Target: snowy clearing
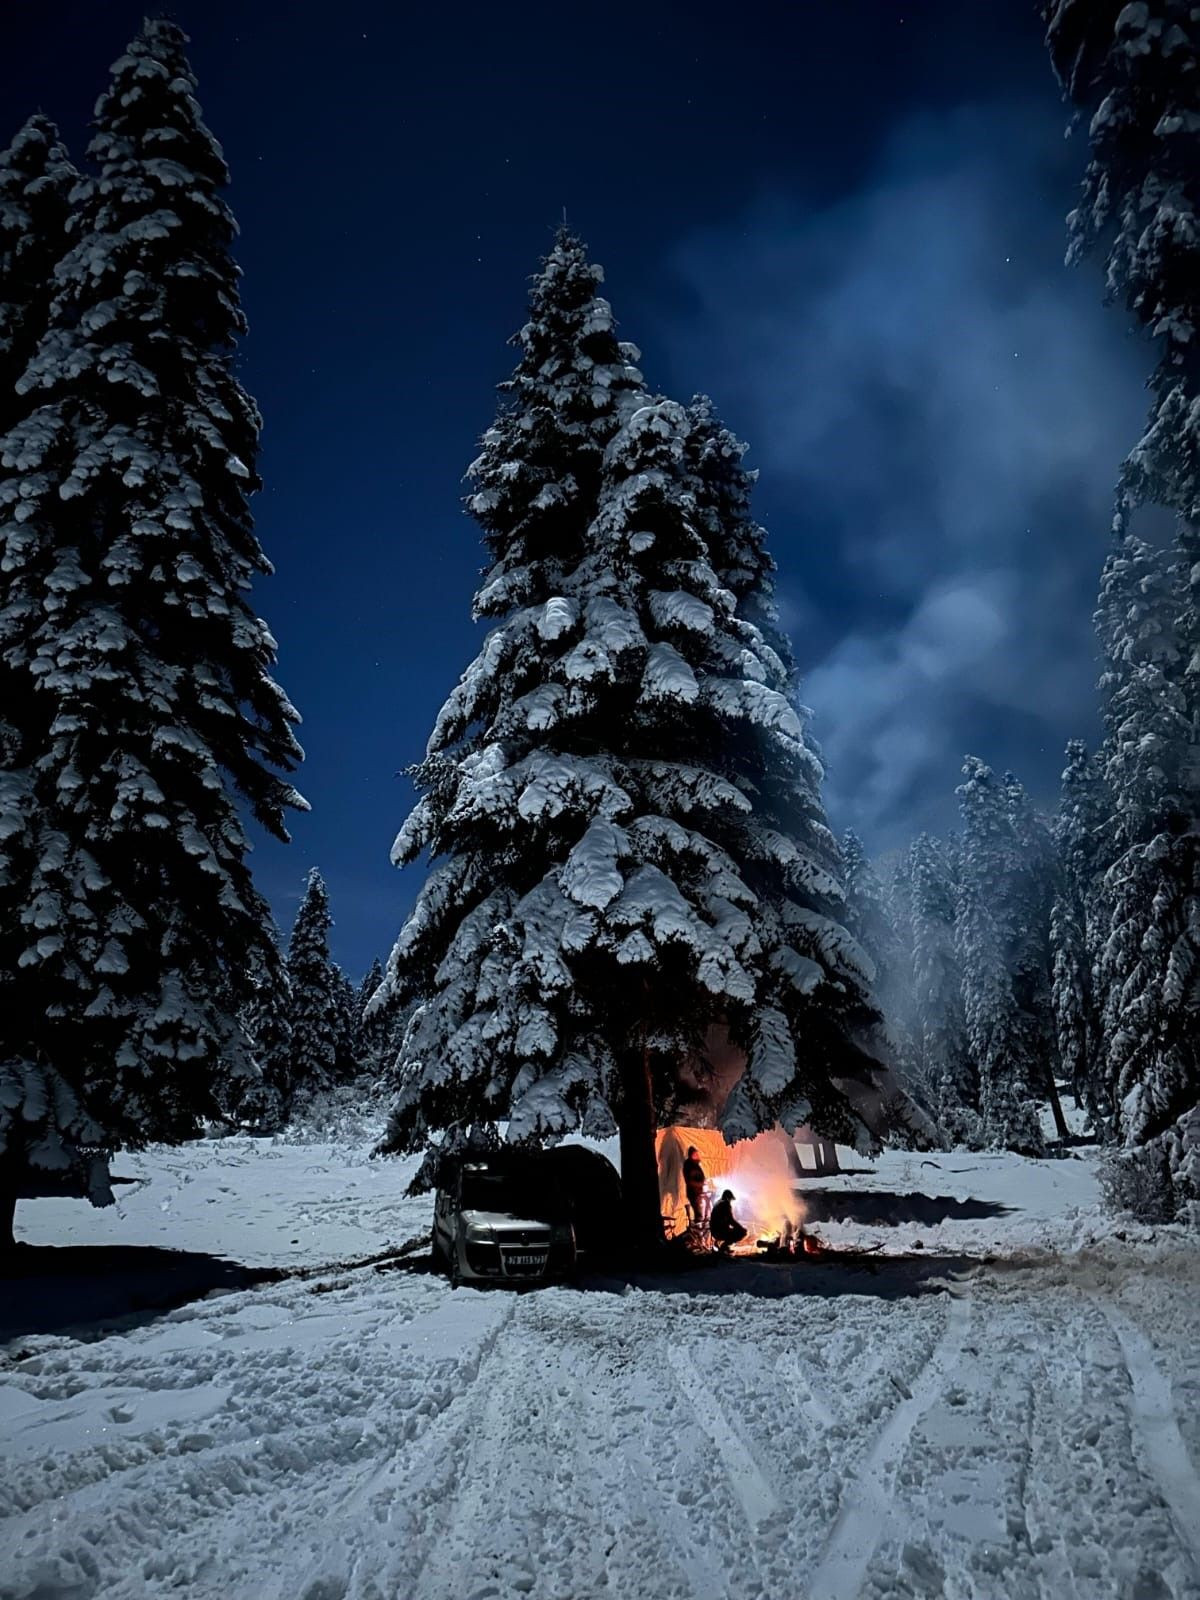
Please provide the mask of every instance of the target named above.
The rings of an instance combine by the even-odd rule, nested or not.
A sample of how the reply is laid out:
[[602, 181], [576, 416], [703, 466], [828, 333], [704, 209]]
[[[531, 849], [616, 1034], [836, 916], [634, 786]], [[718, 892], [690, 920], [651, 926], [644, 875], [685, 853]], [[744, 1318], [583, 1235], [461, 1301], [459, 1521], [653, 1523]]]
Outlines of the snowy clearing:
[[[28, 1243], [137, 1247], [143, 1282], [152, 1280], [158, 1247], [212, 1254], [252, 1268], [331, 1268], [139, 1313], [113, 1325], [17, 1336], [0, 1349], [0, 1596], [5, 1600], [132, 1600], [178, 1593], [286, 1600], [581, 1600], [601, 1593], [654, 1600], [943, 1598], [947, 1600], [1182, 1600], [1200, 1596], [1200, 1253], [1179, 1230], [1126, 1229], [1118, 1240], [1098, 1210], [1091, 1156], [1033, 1162], [1009, 1156], [888, 1154], [871, 1171], [808, 1181], [812, 1207], [851, 1218], [814, 1226], [826, 1240], [882, 1247], [870, 1259], [775, 1268], [740, 1261], [667, 1279], [515, 1293], [457, 1290], [415, 1265], [333, 1267], [393, 1247], [427, 1229], [431, 1202], [403, 1197], [409, 1164], [368, 1160], [369, 1143], [304, 1145], [235, 1139], [123, 1158], [119, 1208], [101, 1213], [75, 1202], [23, 1202], [17, 1230]], [[38, 1286], [5, 1291], [9, 1326]]]

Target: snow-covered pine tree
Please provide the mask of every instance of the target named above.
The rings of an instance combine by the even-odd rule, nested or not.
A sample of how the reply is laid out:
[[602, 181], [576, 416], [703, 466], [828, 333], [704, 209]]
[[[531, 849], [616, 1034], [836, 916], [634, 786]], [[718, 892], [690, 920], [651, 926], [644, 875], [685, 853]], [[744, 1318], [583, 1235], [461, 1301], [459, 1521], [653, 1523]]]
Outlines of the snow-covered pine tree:
[[588, 259], [585, 245], [563, 225], [532, 284], [528, 320], [511, 342], [522, 352], [512, 377], [499, 387], [506, 400], [483, 438], [481, 451], [468, 470], [474, 486], [466, 505], [482, 528], [491, 559], [487, 579], [475, 596], [475, 617], [505, 617], [516, 607], [540, 603], [558, 592], [560, 578], [571, 570], [583, 553], [588, 526], [595, 513], [605, 447], [643, 393], [636, 346], [618, 341], [611, 306], [598, 292], [604, 271]]
[[1016, 1001], [1010, 964], [1012, 945], [1009, 911], [1017, 857], [1006, 792], [983, 761], [968, 756], [963, 767], [964, 783], [957, 788], [963, 824], [960, 886], [957, 913], [957, 947], [963, 974], [963, 993], [968, 1042], [979, 1077], [983, 1134], [987, 1143], [1028, 1153], [1040, 1152], [1043, 1141], [1033, 1101], [1034, 1090], [1021, 1017]]
[[886, 908], [884, 888], [871, 863], [862, 840], [854, 830], [846, 829], [841, 840], [842, 876], [845, 893], [844, 924], [858, 942], [872, 954], [878, 966], [878, 957], [896, 937]]
[[1059, 880], [1058, 855], [1049, 823], [1034, 807], [1024, 787], [1012, 773], [1004, 777], [1005, 802], [1013, 837], [1013, 866], [1006, 906], [1009, 943], [1009, 961], [1026, 1077], [1032, 1089], [1049, 1102], [1059, 1139], [1067, 1139], [1068, 1132], [1056, 1080], [1061, 1068], [1052, 1002], [1053, 972], [1051, 922]]
[[[1120, 299], [1157, 345], [1150, 416], [1143, 436], [1124, 462], [1117, 491], [1115, 552], [1105, 571], [1098, 622], [1107, 660], [1105, 774], [1116, 810], [1120, 848], [1104, 879], [1111, 929], [1099, 962], [1105, 1073], [1118, 1135], [1131, 1148], [1128, 1163], [1162, 1175], [1163, 1213], [1200, 1203], [1200, 1117], [1195, 1060], [1198, 936], [1196, 843], [1200, 838], [1200, 101], [1200, 13], [1192, 0], [1050, 0], [1044, 7], [1052, 58], [1067, 96], [1089, 117], [1090, 154], [1079, 207], [1070, 215], [1070, 258], [1101, 254], [1110, 298]], [[1166, 563], [1131, 536], [1134, 514], [1145, 504], [1165, 507], [1176, 515], [1175, 560]]]
[[[290, 1101], [331, 1088], [352, 1075], [352, 1038], [350, 1033], [353, 1005], [347, 1003], [347, 980], [330, 955], [329, 934], [333, 925], [327, 888], [317, 867], [311, 868], [289, 939], [287, 961], [291, 1000], [291, 1079], [288, 1089]], [[351, 1002], [356, 998], [350, 985]]]
[[37, 403], [19, 395], [16, 387], [47, 328], [54, 266], [67, 250], [66, 226], [71, 213], [71, 191], [79, 179], [54, 124], [39, 112], [29, 117], [6, 150], [0, 153], [0, 436], [6, 432]]
[[[1122, 537], [1139, 505], [1158, 504], [1176, 513], [1179, 557], [1190, 582], [1181, 636], [1188, 668], [1187, 694], [1195, 744], [1200, 702], [1200, 96], [1200, 13], [1192, 0], [1044, 0], [1048, 47], [1065, 94], [1089, 119], [1090, 151], [1079, 204], [1069, 217], [1070, 261], [1093, 253], [1103, 258], [1109, 297], [1121, 300], [1156, 344], [1157, 362], [1149, 382], [1153, 402], [1145, 433], [1124, 464], [1118, 491], [1117, 532]], [[1190, 786], [1200, 786], [1200, 772], [1192, 764]]]
[[234, 1121], [249, 1123], [261, 1131], [276, 1131], [285, 1125], [290, 1114], [293, 1081], [291, 1012], [292, 996], [286, 963], [281, 961], [277, 970], [256, 984], [252, 997], [242, 1008], [240, 1018], [256, 1073], [254, 1078], [244, 1083], [225, 1109]]
[[1054, 829], [1059, 858], [1059, 873], [1051, 920], [1052, 1002], [1062, 1068], [1080, 1106], [1084, 1107], [1093, 1121], [1102, 1123], [1107, 1108], [1100, 1070], [1100, 1031], [1093, 967], [1103, 945], [1104, 906], [1103, 877], [1108, 865], [1112, 808], [1100, 765], [1080, 739], [1067, 744], [1059, 807]]
[[956, 939], [958, 886], [949, 856], [938, 841], [923, 832], [912, 842], [909, 858], [913, 992], [918, 1078], [931, 1095], [938, 1124], [951, 1143], [978, 1144], [981, 1139], [979, 1077], [969, 1048], [963, 1002], [963, 975]]
[[[604, 451], [624, 419], [643, 397], [636, 347], [618, 340], [611, 306], [599, 292], [603, 268], [589, 260], [584, 243], [563, 226], [531, 284], [528, 319], [511, 341], [521, 353], [512, 377], [500, 385], [502, 405], [467, 473], [474, 485], [466, 507], [480, 527], [492, 562], [473, 601], [473, 616], [504, 617], [526, 604], [545, 604], [582, 552], [597, 506]], [[497, 627], [441, 712], [429, 741], [426, 759], [411, 771], [424, 796], [397, 839], [391, 858], [399, 866], [415, 858], [421, 847], [410, 848], [410, 840], [433, 830], [454, 801], [457, 762], [444, 752], [467, 746], [466, 734], [486, 715], [491, 675], [507, 668], [502, 653], [511, 645], [503, 629]], [[392, 1063], [393, 1071], [416, 1080], [423, 1068], [403, 1046], [417, 1007], [431, 989], [437, 964], [421, 973], [416, 962], [418, 928], [410, 916], [389, 961], [384, 991], [378, 991], [372, 1007], [405, 1020]], [[473, 907], [485, 881], [468, 862], [451, 859], [432, 874], [418, 912], [438, 893], [447, 897], [445, 916]], [[420, 1148], [425, 1133], [398, 1120], [391, 1139], [395, 1148]], [[445, 1122], [451, 1130], [472, 1119], [469, 1107]]]
[[909, 958], [911, 954], [912, 888], [910, 850], [896, 850], [878, 858], [874, 866], [883, 890], [885, 910], [891, 926]]
[[752, 515], [752, 493], [759, 474], [743, 465], [747, 446], [722, 424], [708, 396], [696, 395], [688, 406], [688, 465], [692, 474], [691, 489], [695, 499], [697, 526], [713, 556], [718, 580], [735, 598], [737, 616], [757, 626], [794, 681], [795, 666], [791, 642], [780, 625], [774, 598], [775, 563], [766, 548], [766, 532]]
[[338, 1044], [336, 1054], [340, 1081], [347, 1081], [360, 1075], [362, 1069], [360, 1057], [361, 1035], [361, 1013], [358, 990], [348, 975], [335, 963], [335, 991], [338, 1009]]
[[[395, 1030], [395, 1019], [384, 982], [384, 972], [381, 962], [375, 958], [363, 979], [356, 998], [357, 1029], [355, 1058], [359, 1071], [374, 1084], [379, 1085], [389, 1073], [392, 1063], [392, 1046]], [[378, 994], [380, 1002], [377, 1006], [372, 1003]]]
[[1170, 566], [1160, 553], [1129, 537], [1106, 562], [1097, 622], [1107, 667], [1101, 684], [1106, 693], [1104, 775], [1115, 811], [1114, 849], [1103, 885], [1109, 928], [1096, 968], [1100, 992], [1104, 1082], [1116, 1135], [1129, 1152], [1130, 1167], [1162, 1174], [1161, 1214], [1166, 1217], [1200, 1205], [1200, 833], [1187, 804], [1191, 725], [1179, 668], [1183, 651], [1176, 631], [1177, 593]]
[[[592, 507], [576, 486], [590, 480], [596, 428], [558, 435], [559, 457], [541, 464], [548, 481], [573, 487], [544, 501], [562, 512], [553, 538], [531, 543], [522, 505], [510, 510], [511, 543], [492, 494], [480, 505], [496, 564], [485, 576], [475, 610], [503, 616], [440, 715], [418, 778], [424, 794], [399, 835], [392, 859], [404, 864], [428, 848], [436, 864], [389, 960], [388, 984], [397, 998], [418, 1000], [402, 1051], [401, 1088], [385, 1148], [420, 1150], [436, 1130], [454, 1139], [506, 1120], [511, 1141], [553, 1139], [576, 1127], [600, 1134], [619, 1124], [630, 1243], [650, 1244], [661, 1234], [653, 1136], [660, 1108], [674, 1095], [679, 1061], [718, 1022], [749, 1047], [749, 1068], [724, 1112], [729, 1138], [782, 1119], [861, 1141], [888, 1076], [866, 1049], [878, 1019], [867, 993], [869, 961], [839, 923], [838, 852], [821, 812], [818, 767], [787, 694], [788, 670], [716, 575], [732, 563], [699, 531], [688, 411], [645, 396], [639, 406], [609, 404], [605, 427], [625, 419], [608, 444]], [[554, 303], [568, 283], [558, 261], [583, 249], [561, 237], [534, 292], [534, 319], [558, 328], [594, 324], [586, 308]], [[491, 482], [522, 478], [526, 432], [509, 411], [487, 437]], [[499, 453], [507, 439], [522, 451], [511, 475]], [[595, 319], [611, 339], [607, 305]]]
[[[65, 227], [70, 213], [70, 192], [78, 179], [53, 124], [39, 113], [29, 118], [0, 157], [0, 438], [34, 407], [16, 388], [46, 326], [53, 267], [67, 247]], [[30, 736], [29, 682], [0, 649], [0, 829], [8, 797], [6, 791]], [[0, 1156], [0, 1249], [11, 1241], [11, 1221], [17, 1185], [17, 1161]], [[0, 927], [15, 929], [19, 911], [17, 884], [0, 876]], [[10, 965], [16, 954], [0, 934], [0, 957]], [[0, 1153], [4, 1148], [5, 1113], [0, 1108]], [[6, 984], [0, 976], [0, 1006], [5, 1003]], [[4, 576], [0, 572], [0, 606], [4, 601]], [[3, 1054], [4, 1028], [0, 1022], [0, 1060]]]
[[202, 122], [181, 32], [170, 23], [150, 20], [113, 68], [110, 86], [98, 101], [90, 153], [99, 171], [75, 190], [70, 248], [56, 269], [47, 330], [18, 387], [32, 407], [0, 443], [0, 652], [21, 699], [21, 724], [0, 781], [0, 944], [0, 1134], [7, 1168], [76, 1169], [97, 1202], [109, 1198], [104, 1153], [116, 1146], [191, 1137], [214, 1107], [217, 1075], [249, 1068], [235, 1012], [275, 961], [269, 912], [251, 881], [235, 794], [280, 838], [287, 807], [303, 803], [283, 776], [301, 756], [291, 728], [296, 716], [270, 675], [276, 645], [246, 599], [252, 576], [271, 571], [253, 534], [246, 495], [254, 488], [259, 416], [234, 374], [234, 343], [244, 327], [231, 248], [236, 228], [220, 194], [228, 175], [219, 147]]
[[912, 971], [907, 932], [901, 933], [892, 904], [905, 900], [907, 887], [896, 880], [904, 874], [893, 870], [887, 885], [866, 853], [863, 842], [853, 830], [846, 830], [841, 841], [842, 875], [845, 892], [844, 925], [869, 956], [875, 970], [873, 991], [886, 1021], [891, 1060], [907, 1088], [931, 1115], [936, 1103], [919, 1072], [918, 1052], [913, 1032]]

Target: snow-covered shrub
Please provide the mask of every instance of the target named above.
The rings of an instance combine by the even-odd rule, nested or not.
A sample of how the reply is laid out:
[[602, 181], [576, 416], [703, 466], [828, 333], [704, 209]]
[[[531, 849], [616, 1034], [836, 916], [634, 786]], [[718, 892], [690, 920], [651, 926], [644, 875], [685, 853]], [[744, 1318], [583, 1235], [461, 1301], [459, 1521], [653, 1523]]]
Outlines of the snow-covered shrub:
[[1109, 1208], [1143, 1223], [1163, 1223], [1175, 1220], [1177, 1212], [1176, 1198], [1166, 1151], [1157, 1142], [1141, 1148], [1109, 1152], [1101, 1162], [1098, 1173], [1101, 1188]]
[[395, 1093], [384, 1084], [366, 1079], [359, 1082], [340, 1085], [298, 1097], [288, 1124], [277, 1137], [286, 1144], [329, 1143], [355, 1145], [376, 1144], [383, 1133]]

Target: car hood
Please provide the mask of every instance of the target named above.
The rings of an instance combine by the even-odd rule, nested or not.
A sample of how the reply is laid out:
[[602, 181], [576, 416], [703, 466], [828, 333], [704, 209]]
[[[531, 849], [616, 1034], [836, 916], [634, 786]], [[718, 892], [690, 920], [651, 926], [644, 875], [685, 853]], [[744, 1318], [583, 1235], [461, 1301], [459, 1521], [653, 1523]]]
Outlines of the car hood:
[[543, 1232], [549, 1235], [554, 1225], [546, 1219], [523, 1218], [514, 1214], [477, 1210], [464, 1210], [461, 1214], [465, 1223], [470, 1227], [486, 1228], [498, 1233], [517, 1231]]

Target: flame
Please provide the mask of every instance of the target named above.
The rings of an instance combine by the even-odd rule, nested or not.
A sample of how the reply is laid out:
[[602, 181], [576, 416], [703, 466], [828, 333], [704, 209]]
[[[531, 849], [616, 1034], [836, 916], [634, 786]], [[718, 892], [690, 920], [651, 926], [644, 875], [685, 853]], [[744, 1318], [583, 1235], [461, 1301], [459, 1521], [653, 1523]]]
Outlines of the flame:
[[733, 1211], [737, 1220], [747, 1229], [747, 1236], [736, 1249], [741, 1254], [755, 1254], [760, 1238], [789, 1239], [798, 1234], [805, 1212], [795, 1187], [797, 1161], [794, 1138], [778, 1127], [728, 1146], [719, 1130], [671, 1126], [658, 1132], [656, 1142], [663, 1215], [674, 1225], [670, 1230], [676, 1238], [687, 1230], [689, 1220], [682, 1170], [689, 1146], [695, 1147], [704, 1170], [710, 1204], [727, 1188], [734, 1193]]

